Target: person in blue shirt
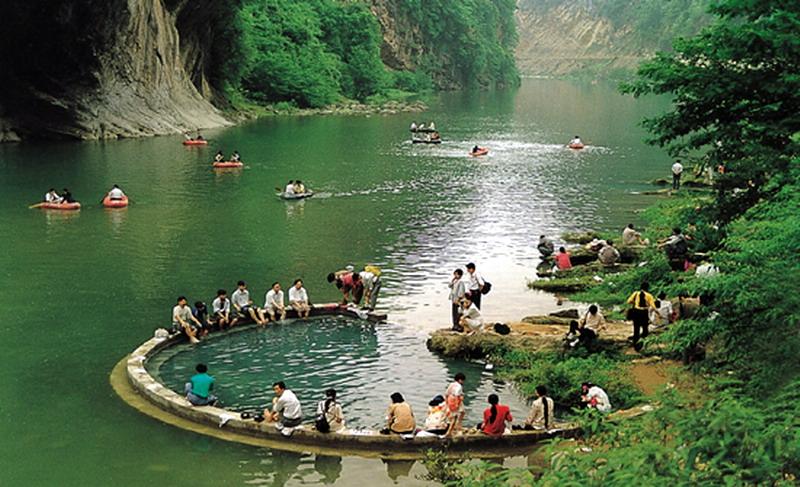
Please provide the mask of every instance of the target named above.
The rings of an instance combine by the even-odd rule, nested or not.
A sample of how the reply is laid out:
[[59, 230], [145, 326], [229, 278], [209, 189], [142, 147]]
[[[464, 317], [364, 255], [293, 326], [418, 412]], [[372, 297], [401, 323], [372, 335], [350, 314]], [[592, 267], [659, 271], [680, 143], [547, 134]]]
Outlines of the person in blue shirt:
[[201, 363], [196, 366], [196, 372], [198, 373], [191, 377], [190, 381], [185, 384], [186, 399], [194, 406], [204, 406], [208, 405], [212, 406], [216, 405], [218, 398], [211, 393], [215, 379], [207, 373], [208, 369], [206, 365]]

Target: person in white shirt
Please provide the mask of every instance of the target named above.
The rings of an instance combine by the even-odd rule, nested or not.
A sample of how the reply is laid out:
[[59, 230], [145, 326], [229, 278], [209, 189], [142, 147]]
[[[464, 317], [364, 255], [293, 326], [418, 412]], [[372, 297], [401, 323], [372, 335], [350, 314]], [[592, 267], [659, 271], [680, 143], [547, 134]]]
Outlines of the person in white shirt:
[[459, 321], [459, 325], [469, 332], [474, 332], [480, 330], [483, 326], [484, 322], [479, 308], [467, 297], [462, 300], [461, 309], [461, 317]]
[[642, 239], [641, 234], [634, 229], [634, 225], [631, 223], [626, 226], [623, 230], [622, 235], [623, 245], [627, 246], [640, 245], [647, 245], [646, 241]]
[[363, 307], [371, 311], [375, 309], [378, 295], [381, 288], [380, 269], [376, 266], [372, 265], [368, 265], [359, 273], [361, 277], [362, 287], [356, 300], [356, 302], [360, 302], [361, 298], [360, 293], [364, 292], [364, 303]]
[[461, 307], [460, 304], [466, 293], [466, 283], [462, 280], [463, 276], [463, 270], [457, 268], [453, 273], [451, 280], [448, 285], [450, 290], [449, 295], [449, 299], [451, 303], [451, 309], [452, 329], [455, 331], [463, 331], [463, 330], [459, 323], [461, 314], [460, 311]]
[[302, 412], [300, 403], [297, 397], [292, 391], [287, 389], [283, 381], [278, 381], [273, 384], [273, 390], [277, 396], [273, 400], [273, 407], [271, 412], [267, 409], [264, 413], [264, 417], [271, 417], [272, 421], [278, 422], [278, 428], [292, 428], [300, 425], [302, 421]]
[[410, 126], [410, 130], [413, 132], [417, 130], [417, 125], [415, 121], [412, 121], [411, 125]]
[[125, 193], [120, 189], [118, 185], [114, 184], [111, 189], [107, 194], [110, 200], [121, 200], [125, 197]]
[[230, 158], [231, 161], [234, 162], [240, 162], [241, 160], [240, 153], [239, 155], [238, 151], [234, 151]]
[[234, 308], [241, 317], [247, 319], [248, 317], [261, 326], [267, 324], [263, 309], [253, 306], [253, 302], [250, 298], [245, 281], [239, 281], [237, 284], [237, 289], [231, 297], [231, 302]]
[[672, 189], [677, 191], [680, 187], [680, 183], [681, 175], [683, 171], [683, 166], [680, 161], [681, 160], [676, 160], [671, 169], [673, 178], [672, 179]]
[[212, 313], [211, 320], [222, 330], [229, 326], [234, 326], [237, 321], [235, 318], [231, 322], [230, 315], [231, 302], [227, 297], [227, 292], [223, 289], [218, 289], [216, 298], [212, 302]]
[[63, 202], [63, 198], [60, 197], [57, 192], [54, 188], [50, 188], [46, 194], [44, 198], [44, 202], [56, 204]]
[[533, 402], [530, 412], [524, 424], [524, 429], [549, 429], [553, 427], [554, 423], [554, 403], [553, 399], [547, 396], [547, 388], [543, 385], [538, 385], [536, 388], [537, 399]]
[[481, 275], [476, 271], [476, 267], [474, 263], [469, 263], [465, 266], [469, 275], [467, 289], [471, 302], [474, 303], [476, 308], [480, 309], [482, 292], [485, 282]]
[[665, 326], [671, 322], [673, 310], [672, 303], [667, 298], [665, 293], [661, 292], [658, 296], [658, 298], [655, 302], [655, 308], [649, 310], [650, 323], [655, 327]]
[[172, 318], [173, 328], [180, 331], [185, 334], [191, 343], [198, 343], [199, 341], [196, 336], [197, 332], [202, 326], [200, 322], [193, 316], [191, 309], [187, 304], [187, 299], [183, 296], [177, 297], [177, 303], [172, 312]]
[[288, 292], [289, 305], [296, 311], [299, 318], [308, 318], [310, 313], [310, 307], [307, 293], [303, 285], [303, 281], [300, 279], [296, 279], [293, 285]]
[[287, 184], [284, 190], [284, 194], [287, 196], [293, 196], [295, 193], [295, 188], [294, 181], [290, 180]]
[[[317, 429], [322, 432], [337, 432], [345, 429], [345, 425], [342, 406], [336, 400], [336, 389], [329, 389], [325, 391], [326, 399], [318, 403], [317, 410]], [[320, 421], [323, 415], [327, 424], [327, 431], [320, 430]]]
[[582, 391], [581, 401], [585, 404], [587, 408], [594, 408], [603, 413], [609, 412], [612, 408], [612, 407], [607, 394], [603, 389], [589, 382], [584, 382], [581, 387]]
[[431, 121], [428, 126], [428, 129], [432, 131], [435, 131], [435, 125], [433, 121]]
[[270, 290], [266, 293], [264, 309], [266, 310], [269, 315], [271, 320], [275, 322], [276, 312], [280, 313], [280, 320], [284, 320], [286, 316], [286, 311], [284, 303], [284, 294], [279, 283], [275, 282]]
[[613, 246], [613, 240], [607, 240], [606, 245], [602, 247], [598, 253], [598, 259], [603, 266], [613, 266], [617, 263], [620, 258], [620, 254], [618, 250]]
[[575, 135], [573, 139], [569, 142], [569, 145], [583, 145], [583, 144], [579, 136], [577, 135]]

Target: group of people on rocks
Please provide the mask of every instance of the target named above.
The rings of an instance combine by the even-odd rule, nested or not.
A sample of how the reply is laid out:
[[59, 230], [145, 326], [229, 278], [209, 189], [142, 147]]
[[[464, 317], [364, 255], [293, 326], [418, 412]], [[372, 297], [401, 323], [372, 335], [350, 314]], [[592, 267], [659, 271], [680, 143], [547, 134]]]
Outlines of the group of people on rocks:
[[375, 309], [379, 293], [382, 285], [381, 276], [381, 268], [375, 265], [365, 265], [362, 271], [356, 272], [354, 266], [348, 265], [345, 269], [329, 273], [327, 277], [327, 281], [334, 284], [342, 294], [342, 299], [341, 304], [345, 305], [350, 304], [360, 305], [363, 299], [364, 303], [363, 308], [372, 311]]
[[[437, 435], [451, 436], [462, 432], [465, 414], [464, 393], [465, 374], [458, 372], [443, 394], [435, 395], [429, 402], [427, 414], [422, 427], [418, 427], [412, 407], [400, 392], [390, 394], [390, 404], [387, 410], [384, 428], [379, 431], [383, 434], [416, 435], [424, 436]], [[273, 383], [274, 396], [272, 407], [264, 409], [263, 414], [255, 417], [255, 421], [271, 420], [286, 436], [291, 435], [293, 429], [303, 423], [302, 405], [296, 394], [288, 388], [282, 380]], [[526, 419], [521, 426], [512, 428], [523, 430], [549, 430], [555, 426], [555, 404], [544, 384], [536, 387], [536, 396]], [[342, 406], [337, 400], [337, 391], [331, 388], [324, 392], [324, 398], [317, 403], [314, 425], [317, 431], [324, 433], [344, 431], [345, 419]], [[491, 436], [500, 436], [510, 432], [513, 418], [509, 407], [500, 403], [499, 396], [493, 393], [487, 397], [488, 406], [483, 413], [483, 421], [477, 424], [476, 430]], [[208, 367], [203, 363], [196, 365], [196, 372], [185, 385], [186, 399], [194, 406], [218, 405], [218, 399], [213, 393], [215, 380], [208, 372]], [[581, 404], [604, 413], [611, 411], [611, 405], [607, 394], [603, 389], [589, 382], [581, 384]]]
[[[279, 282], [275, 282], [266, 293], [263, 307], [255, 306], [245, 281], [238, 281], [236, 289], [229, 298], [226, 289], [219, 289], [209, 311], [206, 304], [201, 301], [195, 302], [193, 308], [189, 306], [185, 296], [179, 296], [172, 312], [172, 332], [184, 334], [192, 343], [196, 343], [212, 329], [225, 330], [243, 322], [254, 322], [262, 326], [271, 321], [277, 321], [286, 319], [287, 307], [284, 293]], [[288, 292], [288, 307], [294, 310], [300, 319], [309, 318], [311, 306], [307, 292], [303, 285], [302, 279], [296, 279]]]
[[465, 331], [469, 333], [481, 330], [485, 324], [481, 312], [482, 295], [487, 294], [491, 288], [491, 284], [487, 282], [477, 270], [475, 264], [470, 262], [466, 266], [467, 276], [461, 268], [455, 269], [448, 285], [450, 291], [448, 297], [451, 303], [451, 311], [452, 331]]

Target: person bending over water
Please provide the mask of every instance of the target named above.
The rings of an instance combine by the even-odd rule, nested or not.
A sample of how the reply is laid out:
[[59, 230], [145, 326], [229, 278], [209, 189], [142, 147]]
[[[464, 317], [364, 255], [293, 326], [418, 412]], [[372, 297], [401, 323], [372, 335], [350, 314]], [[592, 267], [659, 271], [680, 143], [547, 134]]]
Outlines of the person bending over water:
[[508, 406], [499, 404], [499, 397], [495, 394], [489, 394], [488, 399], [490, 407], [485, 410], [483, 415], [484, 419], [482, 423], [477, 426], [484, 433], [491, 436], [500, 436], [504, 434], [506, 429], [506, 422], [511, 423], [513, 419]]
[[389, 407], [387, 413], [387, 425], [386, 429], [381, 431], [388, 434], [389, 432], [399, 434], [410, 434], [414, 433], [416, 426], [414, 415], [411, 406], [404, 399], [401, 393], [395, 392], [390, 396], [392, 403]]
[[300, 425], [302, 421], [302, 412], [300, 402], [294, 393], [288, 389], [283, 381], [278, 381], [273, 384], [273, 390], [276, 396], [273, 400], [273, 408], [271, 413], [267, 408], [264, 413], [264, 417], [271, 417], [272, 421], [277, 422], [276, 426], [280, 429], [284, 428], [292, 428]]
[[300, 279], [296, 279], [292, 287], [289, 289], [288, 296], [290, 306], [296, 311], [299, 318], [308, 318], [310, 314], [310, 306], [307, 292], [303, 285], [303, 281]]
[[264, 309], [267, 311], [272, 321], [276, 321], [276, 313], [280, 313], [280, 321], [285, 320], [286, 315], [286, 311], [284, 303], [284, 294], [279, 283], [275, 282], [267, 293], [266, 292]]
[[217, 397], [211, 394], [214, 385], [215, 379], [207, 373], [207, 366], [201, 363], [196, 366], [196, 374], [191, 377], [190, 381], [185, 384], [185, 389], [186, 399], [194, 406], [207, 406], [205, 405], [215, 406], [218, 400]]
[[548, 238], [544, 235], [540, 235], [539, 242], [537, 246], [537, 249], [543, 258], [548, 257], [553, 254], [554, 250], [554, 244], [552, 240]]
[[257, 307], [253, 306], [253, 302], [250, 298], [250, 295], [245, 281], [238, 281], [237, 286], [237, 290], [232, 294], [231, 301], [234, 308], [241, 317], [247, 319], [251, 319], [259, 325], [266, 325], [267, 323], [263, 310]]
[[318, 403], [317, 408], [317, 419], [315, 423], [317, 430], [324, 433], [341, 431], [345, 428], [343, 412], [342, 406], [336, 400], [337, 393], [335, 389], [329, 389], [325, 391], [326, 399]]
[[173, 330], [180, 331], [188, 338], [191, 343], [198, 343], [197, 332], [202, 326], [198, 320], [193, 316], [191, 308], [187, 306], [187, 302], [186, 297], [180, 295], [177, 299], [177, 303], [172, 312], [172, 316]]

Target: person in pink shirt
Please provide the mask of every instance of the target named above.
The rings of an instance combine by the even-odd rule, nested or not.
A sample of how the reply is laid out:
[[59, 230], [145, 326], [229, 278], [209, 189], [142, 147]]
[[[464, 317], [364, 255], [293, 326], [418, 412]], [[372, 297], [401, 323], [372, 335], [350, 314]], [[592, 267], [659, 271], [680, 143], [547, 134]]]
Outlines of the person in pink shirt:
[[570, 259], [570, 255], [563, 246], [559, 248], [559, 252], [555, 254], [555, 259], [557, 266], [559, 270], [564, 270], [572, 268], [571, 260]]
[[342, 305], [347, 304], [350, 297], [351, 291], [353, 294], [353, 299], [356, 304], [360, 301], [355, 299], [358, 287], [362, 286], [361, 277], [359, 273], [348, 270], [331, 273], [326, 277], [329, 283], [335, 283], [336, 287], [342, 292], [343, 296]]

